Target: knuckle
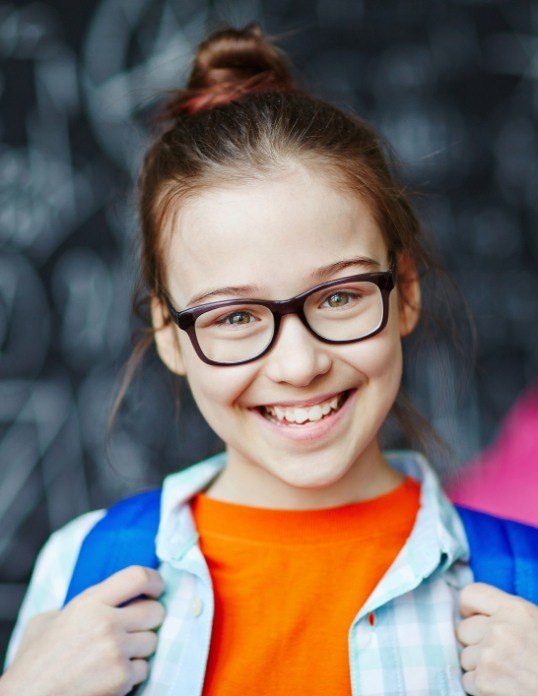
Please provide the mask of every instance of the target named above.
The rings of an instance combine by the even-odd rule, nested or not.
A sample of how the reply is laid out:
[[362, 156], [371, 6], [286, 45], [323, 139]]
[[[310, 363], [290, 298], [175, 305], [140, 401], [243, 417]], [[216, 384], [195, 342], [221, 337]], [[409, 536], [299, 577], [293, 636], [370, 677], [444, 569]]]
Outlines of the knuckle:
[[480, 662], [477, 670], [481, 675], [486, 676], [490, 675], [496, 663], [495, 658], [495, 653], [494, 649], [490, 646], [485, 646], [482, 648]]
[[524, 620], [528, 617], [529, 611], [529, 605], [526, 601], [519, 597], [515, 597], [510, 605], [510, 614], [513, 619], [520, 620]]
[[150, 630], [159, 627], [164, 621], [166, 614], [165, 610], [162, 604], [155, 600], [141, 600], [139, 610], [140, 612], [139, 617], [139, 621]]
[[129, 663], [128, 658], [124, 655], [118, 642], [115, 640], [108, 643], [103, 643], [101, 649], [102, 650], [101, 654], [107, 662], [109, 668], [116, 678], [120, 680], [126, 678], [126, 673]]
[[130, 663], [128, 659], [125, 658], [114, 663], [113, 667], [110, 673], [110, 683], [113, 693], [126, 693], [126, 691], [131, 685]]
[[476, 684], [480, 691], [485, 696], [489, 694], [495, 693], [495, 688], [502, 676], [502, 661], [499, 660], [499, 653], [494, 649], [490, 647], [484, 647], [481, 653], [480, 661], [476, 669]]
[[503, 641], [505, 637], [505, 627], [501, 622], [496, 621], [491, 623], [489, 627], [489, 639], [496, 643]]
[[149, 573], [148, 569], [142, 566], [136, 565], [128, 567], [125, 571], [130, 582], [137, 586], [146, 584], [149, 580]]

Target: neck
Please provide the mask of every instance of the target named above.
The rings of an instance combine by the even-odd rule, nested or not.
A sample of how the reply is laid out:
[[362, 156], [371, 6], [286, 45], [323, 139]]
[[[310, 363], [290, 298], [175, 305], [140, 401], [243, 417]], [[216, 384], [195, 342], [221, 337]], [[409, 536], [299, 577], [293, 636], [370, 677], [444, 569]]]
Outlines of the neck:
[[254, 462], [249, 462], [229, 452], [228, 463], [222, 472], [205, 492], [209, 497], [226, 502], [255, 507], [278, 509], [312, 510], [340, 506], [374, 498], [390, 492], [400, 485], [404, 479], [403, 475], [391, 468], [379, 448], [378, 443], [374, 442], [361, 456], [344, 475], [330, 485], [318, 487], [302, 487], [291, 485], [259, 466]]

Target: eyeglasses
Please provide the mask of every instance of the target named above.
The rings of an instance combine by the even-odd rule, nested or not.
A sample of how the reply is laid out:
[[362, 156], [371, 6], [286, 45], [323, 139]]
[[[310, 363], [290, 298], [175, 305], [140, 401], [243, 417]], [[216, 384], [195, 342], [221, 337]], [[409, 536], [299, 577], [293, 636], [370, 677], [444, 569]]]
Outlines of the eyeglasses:
[[273, 346], [277, 338], [282, 316], [295, 313], [311, 334], [324, 343], [335, 344], [352, 343], [367, 339], [382, 331], [387, 324], [389, 295], [395, 285], [395, 270], [393, 265], [388, 271], [359, 274], [323, 283], [287, 300], [270, 301], [254, 299], [233, 299], [207, 303], [178, 312], [167, 299], [168, 309], [174, 322], [187, 333], [199, 358], [210, 365], [229, 366], [251, 362], [265, 355]]

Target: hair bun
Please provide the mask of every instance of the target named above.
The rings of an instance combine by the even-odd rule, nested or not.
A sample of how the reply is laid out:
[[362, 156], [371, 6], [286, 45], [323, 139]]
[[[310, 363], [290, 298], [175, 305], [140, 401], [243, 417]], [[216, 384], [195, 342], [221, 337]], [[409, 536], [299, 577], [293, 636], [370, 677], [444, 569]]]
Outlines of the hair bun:
[[258, 23], [252, 23], [241, 29], [227, 28], [213, 33], [201, 43], [198, 49], [187, 88], [176, 93], [174, 98], [166, 105], [164, 118], [176, 117], [181, 113], [194, 113], [228, 103], [250, 93], [258, 93], [272, 91], [290, 91], [295, 89], [286, 58], [276, 47], [265, 38]]

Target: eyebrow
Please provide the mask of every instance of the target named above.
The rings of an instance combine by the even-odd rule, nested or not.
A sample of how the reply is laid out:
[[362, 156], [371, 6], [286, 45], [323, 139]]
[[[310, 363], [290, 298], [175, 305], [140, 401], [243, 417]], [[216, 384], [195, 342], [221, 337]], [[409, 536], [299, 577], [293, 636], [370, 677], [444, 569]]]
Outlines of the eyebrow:
[[377, 270], [381, 268], [381, 264], [377, 261], [369, 257], [362, 256], [340, 261], [318, 268], [310, 275], [314, 281], [321, 282], [342, 271], [355, 266], [360, 266], [367, 270]]
[[190, 298], [189, 302], [187, 303], [187, 307], [203, 304], [213, 297], [222, 295], [233, 296], [240, 298], [245, 298], [250, 297], [258, 291], [257, 286], [246, 285], [248, 286], [229, 286], [205, 291]]
[[[318, 268], [310, 274], [314, 285], [321, 283], [338, 273], [349, 268], [360, 266], [367, 270], [378, 270], [382, 265], [377, 261], [368, 257], [361, 256], [340, 261]], [[229, 297], [246, 298], [253, 297], [260, 294], [259, 287], [252, 285], [244, 285], [242, 286], [229, 286], [206, 290], [191, 297], [186, 306], [191, 307], [208, 302], [212, 297], [225, 295]]]

